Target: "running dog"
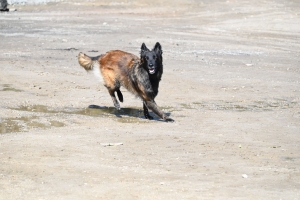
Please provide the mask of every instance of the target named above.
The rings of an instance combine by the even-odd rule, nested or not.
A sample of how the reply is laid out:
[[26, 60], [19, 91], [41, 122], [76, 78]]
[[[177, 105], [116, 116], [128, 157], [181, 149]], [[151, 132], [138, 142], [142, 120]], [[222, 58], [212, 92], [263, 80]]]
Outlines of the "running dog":
[[163, 71], [162, 56], [162, 49], [160, 43], [157, 42], [152, 50], [150, 51], [143, 42], [141, 49], [140, 58], [130, 53], [119, 50], [113, 50], [99, 56], [91, 57], [83, 53], [79, 53], [78, 58], [79, 63], [86, 71], [93, 70], [99, 76], [101, 72], [104, 82], [104, 86], [107, 88], [116, 109], [120, 110], [120, 105], [115, 95], [115, 91], [120, 102], [123, 102], [123, 96], [120, 90], [121, 85], [138, 97], [143, 100], [143, 109], [145, 118], [150, 120], [154, 118], [149, 114], [148, 109], [152, 110], [154, 113], [165, 121], [169, 122], [173, 122], [174, 120], [170, 118], [160, 110], [154, 100], [158, 93], [159, 83], [161, 79]]

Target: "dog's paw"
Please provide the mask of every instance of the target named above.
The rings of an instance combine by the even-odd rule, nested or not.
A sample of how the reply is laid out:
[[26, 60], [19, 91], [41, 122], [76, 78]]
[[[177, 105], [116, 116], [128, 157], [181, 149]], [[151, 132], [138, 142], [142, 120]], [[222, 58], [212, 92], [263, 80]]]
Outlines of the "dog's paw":
[[119, 111], [121, 110], [121, 107], [120, 106], [116, 106], [115, 104], [115, 108]]
[[145, 115], [145, 118], [151, 120], [153, 120], [153, 117], [150, 115]]
[[164, 120], [167, 122], [176, 122], [171, 118], [165, 118]]
[[114, 102], [114, 106], [117, 110], [121, 110], [120, 104], [118, 102]]

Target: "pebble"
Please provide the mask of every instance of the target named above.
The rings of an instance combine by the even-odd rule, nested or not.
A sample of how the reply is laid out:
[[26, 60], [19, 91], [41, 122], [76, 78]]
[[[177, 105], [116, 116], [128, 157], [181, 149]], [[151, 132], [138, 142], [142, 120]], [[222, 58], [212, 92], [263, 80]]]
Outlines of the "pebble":
[[244, 178], [248, 178], [248, 175], [246, 174], [242, 174], [243, 179]]

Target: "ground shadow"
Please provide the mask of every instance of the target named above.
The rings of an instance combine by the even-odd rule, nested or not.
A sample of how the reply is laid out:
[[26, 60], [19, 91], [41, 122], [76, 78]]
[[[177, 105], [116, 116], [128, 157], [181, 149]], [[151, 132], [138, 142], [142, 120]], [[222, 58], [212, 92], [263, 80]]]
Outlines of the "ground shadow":
[[[122, 118], [123, 116], [130, 117], [140, 118], [145, 119], [142, 109], [134, 108], [122, 108], [119, 110], [118, 110], [114, 107], [110, 107], [94, 105], [89, 105], [88, 108], [91, 109], [95, 109], [95, 111], [97, 111], [101, 113], [105, 113], [112, 114], [119, 118]], [[153, 116], [153, 120], [159, 121], [163, 121], [161, 119], [157, 117], [154, 113], [150, 112], [150, 115]], [[166, 113], [167, 116], [170, 116], [170, 113]]]

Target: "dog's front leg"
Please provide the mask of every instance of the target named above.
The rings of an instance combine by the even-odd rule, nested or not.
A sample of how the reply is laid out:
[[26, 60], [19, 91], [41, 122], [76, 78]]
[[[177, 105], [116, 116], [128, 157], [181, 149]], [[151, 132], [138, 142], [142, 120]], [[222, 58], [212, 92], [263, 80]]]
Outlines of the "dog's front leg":
[[145, 118], [151, 120], [154, 118], [149, 114], [148, 109], [146, 105], [146, 102], [143, 102], [143, 106], [144, 114]]
[[174, 122], [174, 120], [165, 115], [158, 107], [156, 103], [154, 102], [156, 101], [146, 101], [144, 102], [146, 106], [146, 107], [150, 109], [157, 115], [164, 120], [168, 122]]

